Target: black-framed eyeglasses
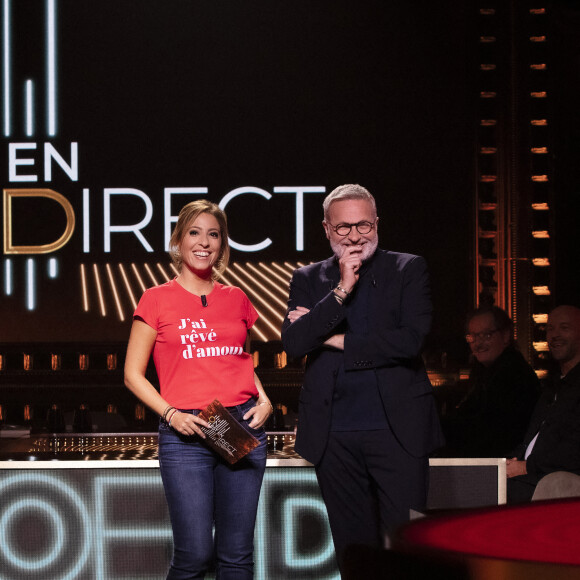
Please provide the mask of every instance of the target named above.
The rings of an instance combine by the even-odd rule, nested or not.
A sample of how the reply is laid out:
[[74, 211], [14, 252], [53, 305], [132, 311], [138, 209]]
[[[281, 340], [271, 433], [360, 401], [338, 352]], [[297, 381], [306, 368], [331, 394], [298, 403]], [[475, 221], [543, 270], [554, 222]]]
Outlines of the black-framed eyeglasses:
[[335, 226], [327, 222], [327, 225], [338, 235], [343, 237], [349, 235], [353, 227], [355, 227], [358, 233], [362, 235], [370, 233], [375, 226], [376, 220], [374, 222], [364, 221], [359, 222], [350, 224], [348, 223], [342, 223]]
[[485, 332], [481, 332], [473, 334], [466, 334], [465, 338], [468, 343], [474, 343], [478, 338], [482, 341], [489, 341], [495, 333], [499, 331], [498, 329], [493, 329], [495, 330]]

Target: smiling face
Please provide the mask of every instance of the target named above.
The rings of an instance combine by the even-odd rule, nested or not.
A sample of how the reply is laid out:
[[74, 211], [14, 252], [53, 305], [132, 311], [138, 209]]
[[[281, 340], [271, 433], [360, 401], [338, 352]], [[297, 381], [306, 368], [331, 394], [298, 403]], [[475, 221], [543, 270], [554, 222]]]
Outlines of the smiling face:
[[561, 370], [565, 374], [580, 362], [580, 310], [569, 306], [562, 306], [557, 308], [549, 314], [547, 329], [547, 341], [553, 358], [560, 363]]
[[185, 230], [180, 246], [180, 251], [183, 267], [187, 268], [194, 273], [205, 274], [211, 271], [214, 264], [219, 260], [222, 246], [222, 237], [218, 220], [213, 215], [206, 213], [200, 213], [189, 225]]
[[[476, 359], [485, 366], [489, 366], [500, 356], [510, 343], [510, 330], [497, 330], [492, 313], [485, 313], [473, 317], [468, 324], [468, 334], [473, 337], [473, 342], [470, 343], [470, 349]], [[486, 335], [490, 335], [488, 339]]]
[[[361, 246], [361, 257], [363, 261], [371, 257], [378, 246], [378, 235], [377, 231], [378, 221], [373, 206], [369, 201], [362, 199], [348, 199], [333, 201], [328, 209], [328, 219], [322, 223], [334, 254], [340, 259], [348, 246], [357, 245]], [[333, 229], [341, 224], [357, 224], [364, 221], [373, 223], [374, 227], [366, 234], [360, 234], [354, 226], [350, 228], [350, 233], [345, 236], [338, 235]]]

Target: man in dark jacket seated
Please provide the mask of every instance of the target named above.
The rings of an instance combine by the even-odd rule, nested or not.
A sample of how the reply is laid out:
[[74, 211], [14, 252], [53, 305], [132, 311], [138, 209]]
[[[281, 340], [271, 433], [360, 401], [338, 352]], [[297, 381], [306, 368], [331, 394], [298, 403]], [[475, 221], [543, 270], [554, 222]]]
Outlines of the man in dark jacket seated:
[[443, 456], [462, 457], [506, 457], [523, 438], [540, 390], [540, 384], [535, 372], [516, 348], [513, 336], [513, 323], [505, 311], [495, 306], [478, 308], [467, 317], [467, 340], [474, 358], [467, 391], [457, 406], [449, 411], [441, 420], [447, 444], [437, 455]]
[[547, 328], [547, 339], [552, 357], [558, 363], [559, 368], [546, 390], [542, 394], [535, 408], [525, 436], [513, 454], [513, 458], [507, 460], [507, 489], [508, 503], [517, 503], [531, 500], [536, 484], [546, 474], [558, 471], [565, 471], [580, 474], [580, 309], [573, 306], [558, 306], [549, 316]]

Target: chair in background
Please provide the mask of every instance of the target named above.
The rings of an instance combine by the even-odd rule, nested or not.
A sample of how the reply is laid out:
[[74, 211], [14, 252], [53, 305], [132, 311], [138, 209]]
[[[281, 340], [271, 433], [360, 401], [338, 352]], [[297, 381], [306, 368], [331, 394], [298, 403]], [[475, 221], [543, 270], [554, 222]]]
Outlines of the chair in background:
[[538, 482], [531, 501], [573, 497], [580, 497], [580, 475], [564, 471], [558, 471], [546, 475]]

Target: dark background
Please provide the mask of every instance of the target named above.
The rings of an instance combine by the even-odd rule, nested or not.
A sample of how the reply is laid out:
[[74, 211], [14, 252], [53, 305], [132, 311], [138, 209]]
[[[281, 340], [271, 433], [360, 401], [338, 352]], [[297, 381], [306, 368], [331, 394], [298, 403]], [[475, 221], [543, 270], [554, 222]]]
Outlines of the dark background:
[[553, 134], [555, 183], [556, 285], [555, 304], [573, 304], [580, 308], [580, 127], [580, 2], [576, 0], [559, 0], [552, 5], [551, 47], [552, 55], [554, 100], [552, 113], [555, 121]]
[[[0, 165], [2, 187], [49, 187], [62, 193], [74, 205], [78, 225], [70, 243], [56, 254], [62, 271], [58, 281], [43, 280], [37, 310], [26, 312], [20, 285], [12, 296], [2, 296], [1, 342], [113, 341], [127, 338], [129, 324], [81, 312], [79, 263], [167, 261], [163, 251], [163, 188], [204, 185], [209, 191], [208, 198], [217, 202], [233, 188], [252, 185], [272, 192], [275, 186], [304, 185], [325, 186], [328, 192], [345, 181], [364, 184], [378, 199], [381, 247], [424, 255], [430, 265], [435, 312], [431, 342], [442, 349], [460, 348], [464, 314], [474, 304], [472, 238], [476, 108], [475, 3], [462, 1], [393, 3], [382, 0], [210, 1], [162, 0], [60, 0], [58, 7], [58, 136], [25, 138], [19, 124], [11, 138], [3, 137], [2, 156], [7, 160], [7, 142], [38, 142], [36, 170], [41, 174], [41, 144], [48, 140], [67, 158], [72, 140], [79, 143], [79, 181], [73, 183], [56, 167], [52, 183], [9, 183], [5, 162]], [[578, 66], [577, 3], [553, 4], [556, 129], [558, 296], [576, 295], [579, 257], [576, 217], [580, 213], [578, 190]], [[233, 261], [310, 261], [328, 257], [329, 249], [320, 226], [322, 194], [305, 195], [305, 252], [295, 251], [294, 196], [275, 193], [269, 202], [258, 196], [241, 196], [227, 206], [232, 239], [249, 245], [269, 236], [274, 243], [258, 255], [233, 251]], [[45, 58], [43, 44], [44, 2], [24, 0], [13, 3], [14, 84], [17, 90], [26, 78], [38, 79], [37, 127], [44, 127], [42, 84]], [[111, 255], [103, 252], [103, 188], [136, 188], [152, 198], [155, 217], [143, 232], [156, 251], [152, 257], [131, 234], [113, 234]], [[14, 214], [15, 239], [54, 239], [54, 231], [63, 231], [61, 209], [38, 204]], [[136, 223], [145, 215], [141, 200], [129, 197], [114, 200], [113, 223]], [[82, 253], [82, 188], [91, 190], [91, 254]], [[24, 257], [14, 257], [17, 284], [22, 284]], [[14, 98], [14, 118], [20, 119], [22, 98]]]

